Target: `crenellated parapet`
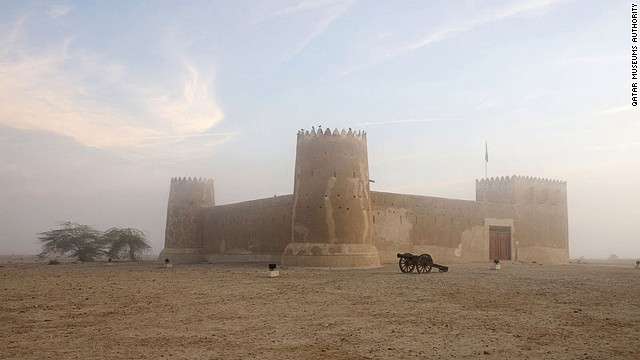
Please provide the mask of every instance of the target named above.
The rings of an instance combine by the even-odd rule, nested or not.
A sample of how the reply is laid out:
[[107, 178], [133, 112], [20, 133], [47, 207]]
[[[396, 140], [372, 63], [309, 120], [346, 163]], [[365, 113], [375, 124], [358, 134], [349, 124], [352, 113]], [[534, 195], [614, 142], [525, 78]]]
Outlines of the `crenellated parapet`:
[[535, 183], [566, 183], [566, 181], [551, 179], [535, 177], [515, 175], [510, 176], [505, 176], [477, 179], [476, 182], [483, 182], [500, 183], [517, 181]]
[[209, 178], [183, 177], [173, 177], [171, 181], [170, 187], [169, 206], [174, 205], [185, 206], [183, 205], [194, 206], [212, 206], [215, 204], [214, 191], [214, 180]]
[[174, 177], [170, 179], [172, 183], [176, 182], [185, 183], [209, 183], [213, 184], [214, 180], [210, 178], [196, 177]]
[[317, 137], [330, 136], [344, 138], [350, 137], [366, 141], [366, 132], [360, 130], [354, 131], [350, 128], [347, 130], [343, 129], [339, 131], [336, 127], [332, 132], [330, 128], [326, 128], [325, 130], [312, 128], [312, 131], [302, 129], [298, 131], [298, 140], [302, 137], [305, 138]]
[[210, 178], [186, 177], [175, 177], [171, 178], [171, 185], [177, 184], [181, 184], [177, 186], [191, 186], [195, 187], [206, 186], [213, 186], [214, 180]]
[[566, 186], [565, 181], [525, 176], [518, 176], [514, 175], [510, 177], [508, 176], [485, 178], [476, 180], [476, 200], [482, 202], [504, 203], [508, 204], [527, 203], [537, 203], [566, 204], [567, 199]]

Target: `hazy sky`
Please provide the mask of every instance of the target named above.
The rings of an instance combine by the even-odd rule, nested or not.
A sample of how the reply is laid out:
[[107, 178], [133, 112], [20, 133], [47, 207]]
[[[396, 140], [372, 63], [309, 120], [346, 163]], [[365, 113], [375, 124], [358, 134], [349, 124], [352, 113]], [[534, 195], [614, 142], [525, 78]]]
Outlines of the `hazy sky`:
[[38, 253], [37, 233], [53, 228], [60, 221], [73, 221], [100, 228], [134, 226], [148, 233], [155, 254], [162, 249], [170, 178], [176, 176], [214, 177], [218, 205], [292, 192], [296, 130], [313, 126], [367, 130], [372, 190], [468, 199], [475, 198], [475, 179], [483, 177], [485, 139], [489, 148], [489, 175], [528, 175], [568, 181], [570, 256], [606, 257], [614, 252], [622, 257], [640, 257], [640, 107], [631, 107], [631, 1], [371, 1], [301, 0], [285, 1], [149, 1], [61, 2], [0, 0], [0, 253]]

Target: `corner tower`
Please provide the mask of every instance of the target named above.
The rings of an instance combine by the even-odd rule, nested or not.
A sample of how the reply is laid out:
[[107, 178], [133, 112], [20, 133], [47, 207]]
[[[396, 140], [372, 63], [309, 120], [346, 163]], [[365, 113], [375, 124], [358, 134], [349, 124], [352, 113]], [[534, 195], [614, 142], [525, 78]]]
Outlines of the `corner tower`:
[[296, 154], [293, 211], [292, 230], [292, 241], [285, 249], [282, 260], [283, 264], [297, 266], [340, 267], [375, 267], [380, 265], [377, 249], [372, 243], [372, 217], [366, 136], [365, 132], [340, 131], [327, 129], [323, 131], [302, 131], [298, 133]]
[[202, 207], [215, 206], [214, 191], [214, 184], [212, 179], [190, 178], [172, 178], [167, 211], [167, 217], [165, 237], [165, 246], [160, 255], [160, 259], [168, 258], [175, 263], [190, 263], [204, 261], [203, 238], [203, 214]]
[[512, 207], [514, 246], [519, 247], [518, 261], [532, 261], [556, 263], [569, 263], [569, 242], [567, 196], [567, 183], [563, 181], [520, 176], [505, 177], [476, 180], [476, 201], [484, 203], [505, 204]]

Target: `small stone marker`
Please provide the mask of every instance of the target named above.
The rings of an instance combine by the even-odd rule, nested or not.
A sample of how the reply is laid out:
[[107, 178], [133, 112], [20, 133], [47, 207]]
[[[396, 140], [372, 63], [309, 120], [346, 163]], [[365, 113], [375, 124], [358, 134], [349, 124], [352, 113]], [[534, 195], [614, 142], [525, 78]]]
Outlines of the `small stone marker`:
[[494, 260], [492, 265], [491, 266], [491, 270], [500, 270], [500, 264], [498, 259]]
[[167, 268], [171, 268], [172, 266], [172, 264], [168, 258], [165, 258], [164, 263], [164, 267]]
[[277, 269], [277, 265], [275, 264], [269, 264], [269, 273], [268, 277], [272, 278], [275, 277], [279, 277], [279, 272]]

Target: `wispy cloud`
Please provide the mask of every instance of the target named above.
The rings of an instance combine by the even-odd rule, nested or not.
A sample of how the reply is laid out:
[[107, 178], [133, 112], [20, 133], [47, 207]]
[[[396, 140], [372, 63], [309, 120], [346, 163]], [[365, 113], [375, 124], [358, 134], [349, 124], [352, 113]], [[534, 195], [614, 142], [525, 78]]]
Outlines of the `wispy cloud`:
[[270, 18], [282, 16], [286, 16], [305, 11], [312, 10], [325, 7], [330, 5], [334, 5], [341, 2], [341, 0], [306, 0], [298, 3], [276, 11], [266, 17], [266, 18]]
[[312, 40], [321, 34], [334, 22], [342, 17], [346, 12], [353, 2], [354, 1], [344, 1], [330, 7], [330, 8], [326, 16], [321, 19], [316, 25], [311, 33], [308, 34], [302, 42], [296, 48], [293, 52], [291, 56], [293, 57], [300, 53]]
[[630, 111], [635, 109], [630, 105], [622, 105], [618, 106], [614, 106], [603, 110], [593, 112], [592, 115], [609, 115], [623, 113]]
[[370, 161], [371, 165], [378, 165], [388, 163], [396, 163], [400, 161], [410, 160], [414, 160], [423, 158], [428, 157], [434, 154], [433, 150], [428, 152], [423, 152], [405, 153], [401, 155], [387, 156]]
[[414, 52], [431, 44], [451, 38], [461, 33], [467, 32], [482, 26], [501, 21], [517, 15], [546, 8], [563, 0], [529, 0], [510, 3], [506, 6], [486, 12], [457, 23], [451, 23], [433, 31], [425, 35], [422, 39], [401, 46], [385, 49], [380, 54], [374, 57], [364, 64], [344, 71], [341, 75], [347, 75], [358, 71], [364, 68], [375, 64], [384, 61]]
[[568, 55], [564, 55], [558, 58], [557, 61], [559, 65], [566, 65], [570, 66], [581, 65], [623, 65], [627, 59], [627, 54], [623, 52], [617, 52], [619, 53], [607, 54], [603, 54], [584, 56]]
[[71, 11], [71, 7], [69, 5], [63, 4], [57, 4], [52, 6], [49, 10], [47, 14], [48, 14], [49, 18], [54, 19], [65, 16]]
[[636, 141], [637, 142], [630, 142], [610, 144], [595, 146], [590, 147], [589, 150], [594, 151], [608, 151], [612, 150], [623, 151], [640, 150], [640, 142]]
[[428, 45], [448, 38], [463, 32], [472, 30], [478, 27], [501, 21], [519, 14], [531, 11], [543, 9], [553, 4], [558, 2], [558, 0], [538, 0], [536, 1], [528, 0], [515, 3], [509, 3], [508, 6], [484, 13], [457, 24], [451, 24], [435, 31], [427, 35], [421, 40], [398, 49], [389, 53], [384, 57], [388, 58], [398, 56], [408, 52], [415, 51]]
[[460, 121], [469, 120], [469, 117], [449, 118], [439, 118], [436, 117], [432, 118], [415, 118], [395, 120], [388, 121], [372, 122], [366, 122], [357, 124], [357, 126], [368, 126], [387, 125], [391, 125], [411, 123], [417, 123], [440, 122], [445, 122]]
[[315, 24], [311, 32], [306, 35], [300, 44], [295, 47], [287, 57], [292, 58], [296, 56], [302, 51], [317, 37], [323, 33], [333, 23], [342, 17], [353, 3], [355, 0], [306, 0], [276, 11], [268, 15], [260, 20], [264, 20], [295, 15], [302, 12], [315, 11], [319, 12], [323, 15]]
[[9, 47], [13, 45], [17, 40], [18, 36], [22, 33], [26, 22], [28, 17], [26, 16], [21, 16], [15, 23], [11, 28], [4, 36], [0, 33], [0, 55], [9, 50]]
[[478, 108], [480, 110], [490, 110], [496, 108], [498, 103], [496, 99], [494, 98], [489, 98], [480, 104]]
[[[11, 45], [0, 47], [0, 96], [3, 100], [0, 110], [0, 125], [23, 130], [48, 132], [70, 138], [86, 146], [116, 151], [126, 156], [153, 157], [171, 156], [177, 158], [190, 153], [190, 145], [203, 142], [199, 139], [203, 136], [209, 137], [209, 147], [232, 139], [232, 134], [211, 134], [211, 130], [223, 119], [223, 113], [210, 91], [209, 84], [194, 65], [184, 60], [184, 76], [182, 90], [176, 93], [171, 84], [136, 84], [134, 75], [127, 72], [126, 65], [111, 62], [97, 54], [79, 50], [69, 50], [70, 39], [49, 49], [38, 51], [29, 51], [10, 39]], [[105, 99], [105, 95], [117, 94], [135, 105], [128, 108]]]

